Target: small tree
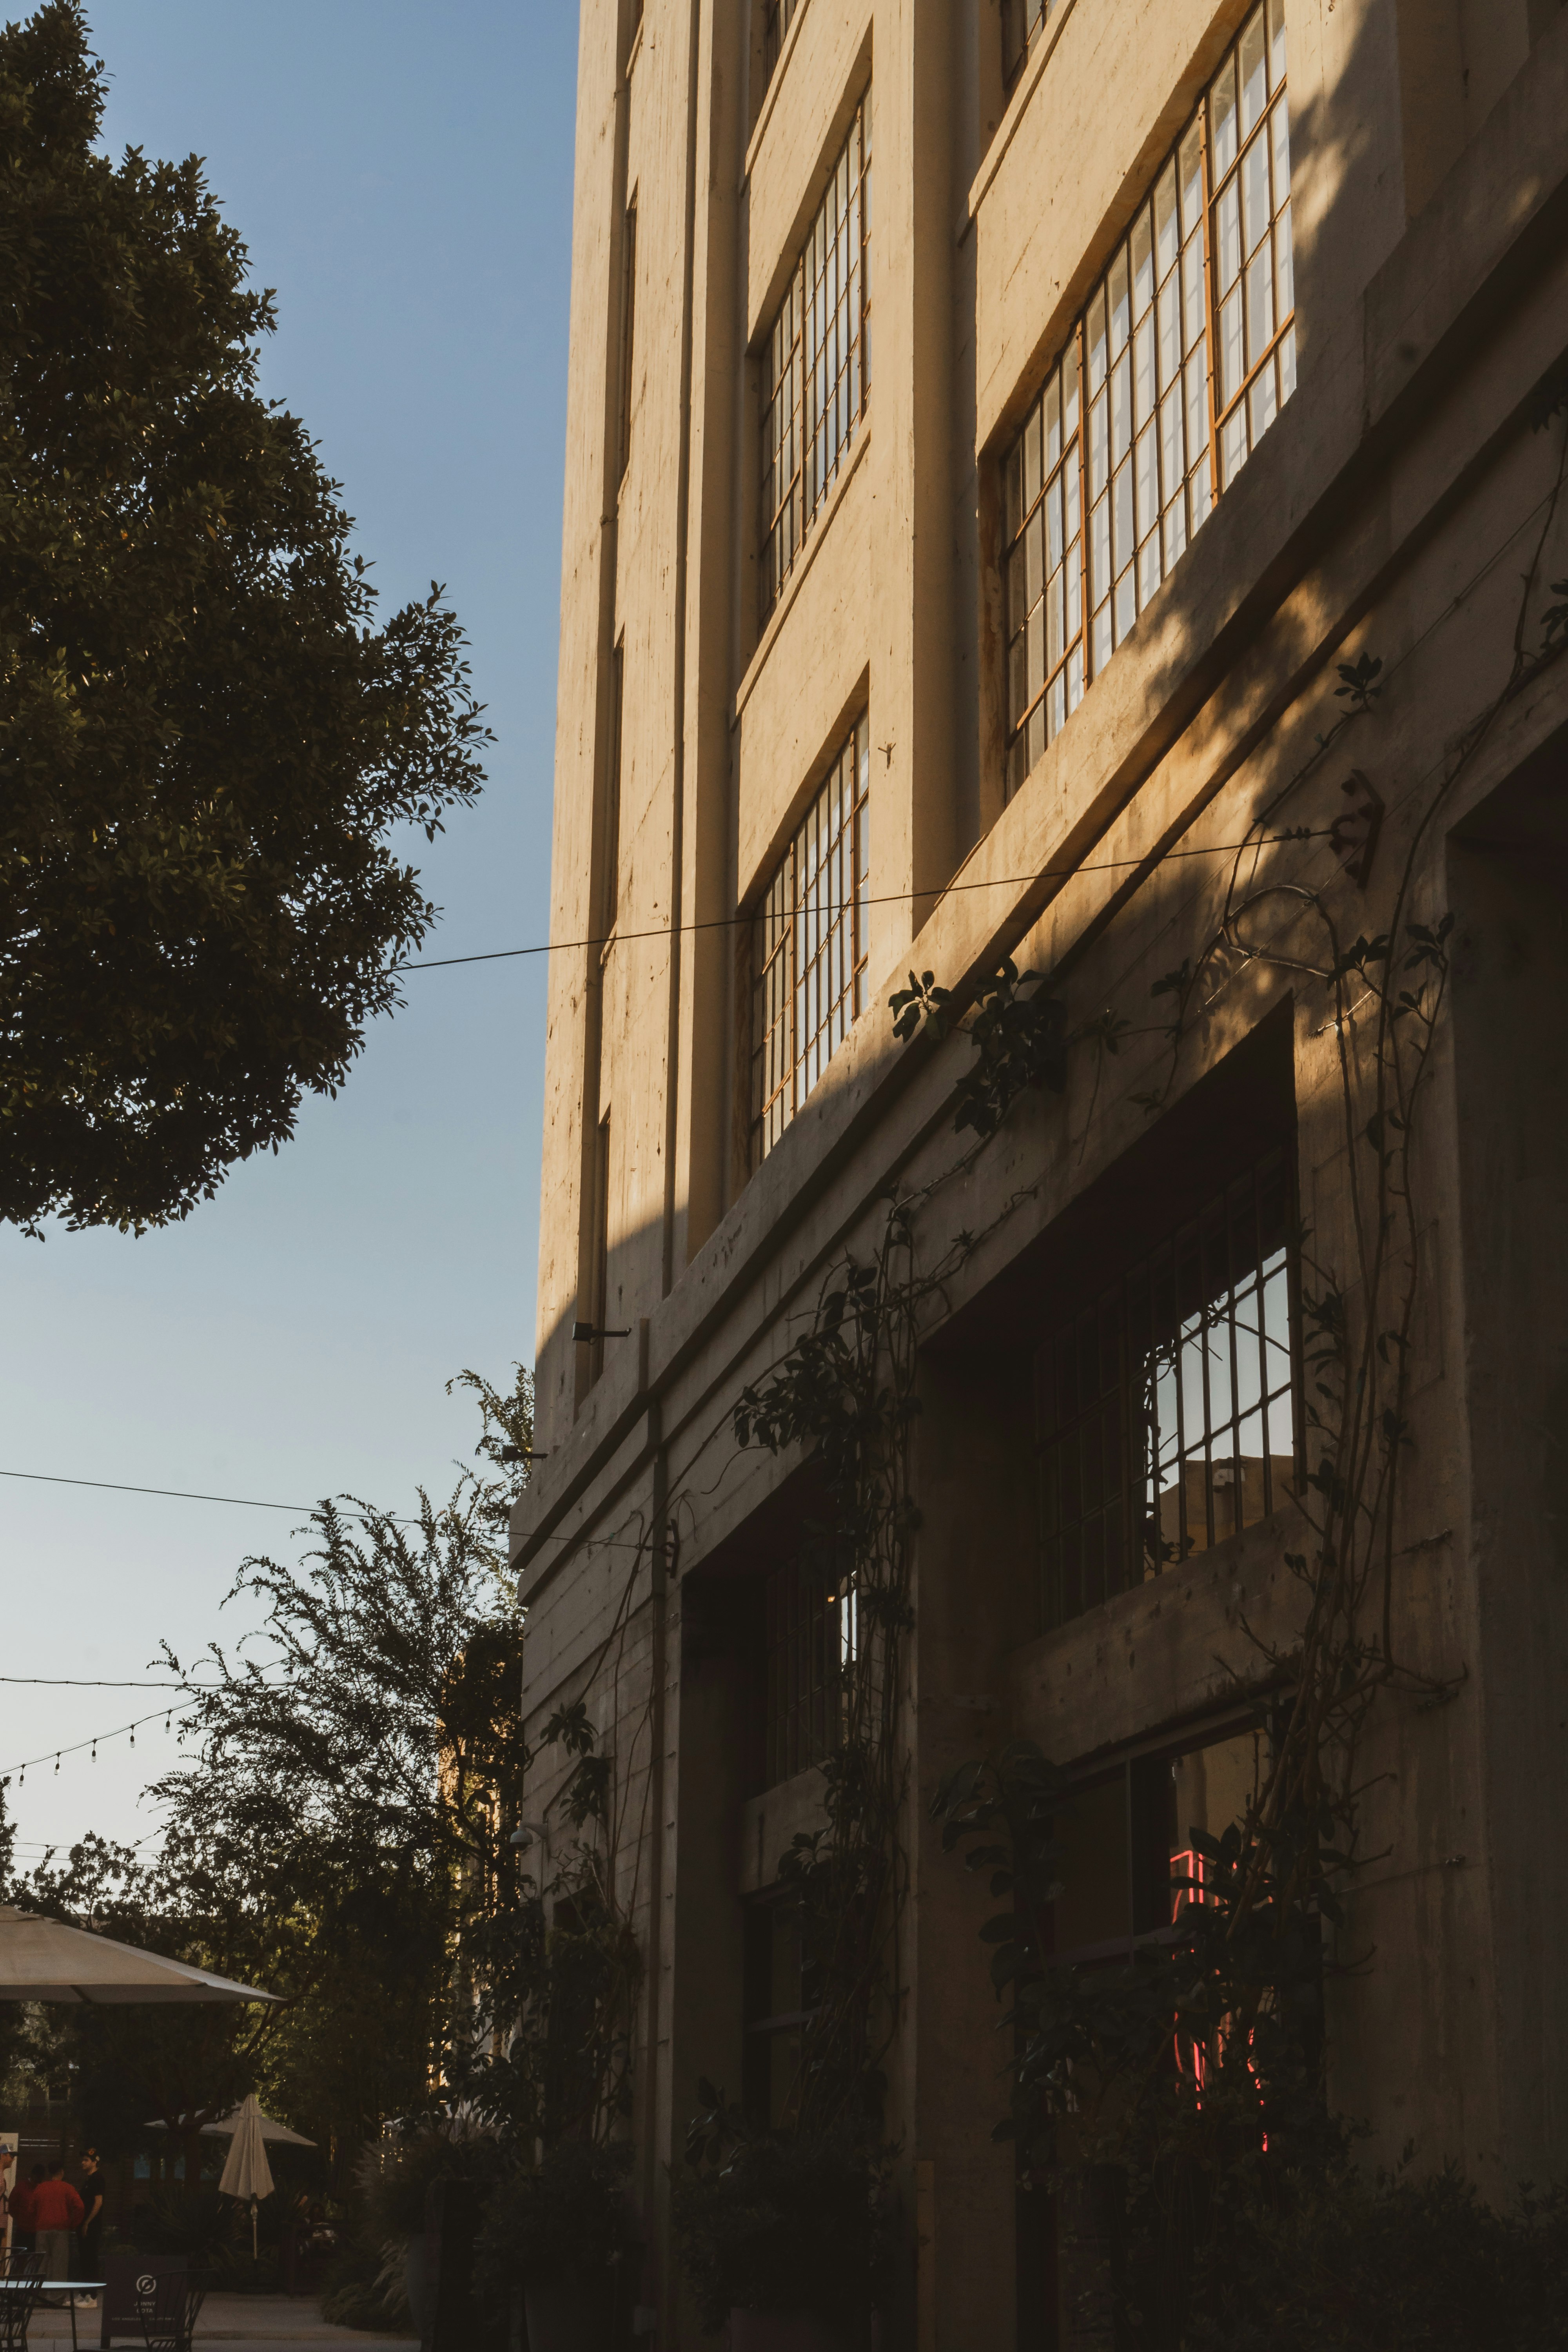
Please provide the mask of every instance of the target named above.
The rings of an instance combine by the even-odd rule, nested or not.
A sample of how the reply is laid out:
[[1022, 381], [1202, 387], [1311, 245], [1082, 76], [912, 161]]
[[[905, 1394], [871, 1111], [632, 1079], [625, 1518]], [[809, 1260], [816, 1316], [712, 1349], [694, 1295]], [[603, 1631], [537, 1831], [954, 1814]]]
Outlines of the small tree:
[[206, 188], [198, 159], [151, 164], [132, 147], [117, 165], [97, 152], [106, 81], [77, 0], [50, 0], [25, 23], [0, 27], [0, 1215], [34, 1231], [44, 1215], [137, 1230], [184, 1216], [236, 1160], [290, 1136], [303, 1091], [334, 1092], [374, 1015], [396, 1004], [395, 962], [422, 940], [436, 912], [387, 841], [394, 825], [416, 823], [433, 839], [447, 810], [477, 795], [488, 732], [470, 691], [463, 634], [436, 589], [376, 629], [364, 561], [348, 552], [352, 524], [301, 422], [258, 394], [258, 341], [274, 324], [273, 296], [247, 288], [247, 250]]

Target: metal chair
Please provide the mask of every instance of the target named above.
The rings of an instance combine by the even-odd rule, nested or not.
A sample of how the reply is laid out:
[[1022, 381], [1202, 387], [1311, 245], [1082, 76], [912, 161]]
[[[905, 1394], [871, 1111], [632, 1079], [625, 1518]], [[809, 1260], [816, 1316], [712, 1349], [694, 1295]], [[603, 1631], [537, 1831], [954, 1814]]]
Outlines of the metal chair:
[[15, 2255], [0, 2286], [0, 2352], [26, 2352], [28, 2324], [39, 2300], [45, 2266], [41, 2257]]
[[161, 2281], [157, 2294], [139, 2303], [138, 2311], [147, 2352], [192, 2352], [194, 2332], [207, 2290], [204, 2284], [193, 2284], [177, 2274]]

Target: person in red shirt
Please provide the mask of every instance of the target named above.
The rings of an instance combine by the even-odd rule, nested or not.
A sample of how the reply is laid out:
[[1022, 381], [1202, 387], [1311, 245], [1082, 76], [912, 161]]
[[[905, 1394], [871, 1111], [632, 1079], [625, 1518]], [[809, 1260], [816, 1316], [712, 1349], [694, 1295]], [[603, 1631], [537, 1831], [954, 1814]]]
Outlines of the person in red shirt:
[[80, 2226], [85, 2210], [79, 2193], [63, 2178], [65, 2168], [63, 2161], [55, 2164], [33, 2194], [32, 2206], [37, 2252], [43, 2259], [45, 2278], [69, 2282], [73, 2270], [73, 2233]]
[[34, 2165], [26, 2182], [18, 2179], [9, 2193], [13, 2251], [29, 2254], [35, 2252], [35, 2221], [33, 2216], [33, 2197], [44, 2177], [43, 2167]]

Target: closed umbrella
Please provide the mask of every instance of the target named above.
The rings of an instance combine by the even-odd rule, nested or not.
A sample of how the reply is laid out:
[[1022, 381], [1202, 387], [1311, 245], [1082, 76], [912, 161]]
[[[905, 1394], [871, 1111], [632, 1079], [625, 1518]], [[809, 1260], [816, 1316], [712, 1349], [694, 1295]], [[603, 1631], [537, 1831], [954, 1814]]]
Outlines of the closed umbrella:
[[233, 2121], [234, 2128], [229, 2154], [219, 2184], [220, 2192], [249, 2203], [252, 2221], [253, 2261], [257, 2252], [257, 2214], [259, 2200], [273, 2193], [274, 2184], [266, 2152], [261, 2113], [254, 2093], [244, 2101]]
[[117, 2005], [180, 2002], [212, 2003], [272, 2001], [280, 1996], [247, 1987], [216, 1975], [15, 1906], [0, 1906], [0, 2000]]

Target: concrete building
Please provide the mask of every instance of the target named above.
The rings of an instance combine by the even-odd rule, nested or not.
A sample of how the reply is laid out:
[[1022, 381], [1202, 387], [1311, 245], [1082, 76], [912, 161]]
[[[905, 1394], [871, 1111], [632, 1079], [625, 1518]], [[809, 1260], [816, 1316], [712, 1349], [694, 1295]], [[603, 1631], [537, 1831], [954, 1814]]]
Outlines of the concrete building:
[[[976, 1885], [939, 1851], [928, 1801], [953, 1761], [1027, 1736], [1087, 1791], [1054, 1934], [1058, 1953], [1108, 1949], [1167, 1918], [1169, 1857], [1244, 1810], [1258, 1760], [1253, 1693], [1288, 1686], [1306, 1603], [1291, 1568], [1316, 1459], [1310, 1300], [1337, 1291], [1353, 1353], [1395, 1290], [1399, 1487], [1364, 1600], [1370, 1638], [1397, 1655], [1362, 1733], [1362, 1865], [1346, 1882], [1344, 1944], [1374, 1958], [1330, 1993], [1331, 2096], [1373, 2126], [1372, 2156], [1459, 2162], [1490, 2190], [1568, 2172], [1568, 1885], [1554, 1832], [1568, 1796], [1568, 692], [1563, 371], [1568, 335], [1568, 8], [1529, 0], [582, 0], [537, 1374], [541, 1472], [515, 1515], [530, 1727], [579, 1696], [615, 1768], [614, 1870], [647, 1955], [632, 2122], [662, 2345], [696, 2344], [667, 2242], [668, 2182], [702, 2076], [776, 2109], [805, 1996], [770, 1896], [790, 1837], [818, 1822], [850, 1603], [801, 1564], [811, 1486], [799, 1455], [737, 1445], [732, 1409], [801, 1339], [846, 1258], [869, 1263], [892, 1188], [918, 1198], [916, 1257], [943, 1281], [921, 1307], [910, 1463], [911, 1631], [898, 1654], [904, 1867], [888, 2103], [910, 2252], [887, 2342], [941, 2352], [1076, 2341], [994, 2119], [1005, 2102]], [[896, 1038], [888, 1002], [913, 968], [971, 1003], [1006, 957], [1053, 978], [1067, 1033], [1061, 1087], [1026, 1087], [984, 1146], [952, 1124], [973, 1041]], [[1451, 914], [1446, 990], [1417, 1101], [1413, 1209], [1380, 1273], [1373, 1117], [1384, 974], [1405, 988], [1408, 929]], [[1394, 960], [1331, 973], [1342, 950], [1393, 931]]]

